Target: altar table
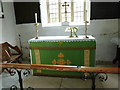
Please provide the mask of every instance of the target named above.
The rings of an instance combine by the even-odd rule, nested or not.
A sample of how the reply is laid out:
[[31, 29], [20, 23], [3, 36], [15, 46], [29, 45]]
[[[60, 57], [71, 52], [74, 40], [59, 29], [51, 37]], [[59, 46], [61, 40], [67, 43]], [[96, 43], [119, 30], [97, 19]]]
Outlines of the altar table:
[[[95, 56], [96, 42], [94, 37], [90, 35], [87, 36], [90, 37], [86, 39], [84, 35], [81, 35], [77, 37], [79, 38], [73, 37], [74, 38], [69, 38], [69, 36], [42, 36], [37, 39], [34, 38], [29, 40], [30, 50], [31, 64], [40, 64], [57, 65], [66, 65], [85, 66], [89, 66], [94, 67], [95, 65]], [[81, 72], [74, 72], [62, 71], [64, 72], [57, 71], [39, 70], [33, 70], [33, 75], [42, 75], [59, 76], [77, 77], [79, 77], [81, 74]]]

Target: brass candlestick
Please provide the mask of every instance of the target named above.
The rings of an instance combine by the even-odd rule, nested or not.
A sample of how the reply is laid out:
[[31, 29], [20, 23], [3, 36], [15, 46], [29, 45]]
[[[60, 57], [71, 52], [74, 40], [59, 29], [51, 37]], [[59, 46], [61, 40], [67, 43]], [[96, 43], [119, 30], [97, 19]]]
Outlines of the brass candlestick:
[[37, 23], [34, 24], [36, 28], [36, 35], [35, 39], [38, 39], [38, 28], [39, 24]]
[[87, 23], [90, 23], [87, 21], [85, 21], [85, 38], [89, 38], [87, 35]]

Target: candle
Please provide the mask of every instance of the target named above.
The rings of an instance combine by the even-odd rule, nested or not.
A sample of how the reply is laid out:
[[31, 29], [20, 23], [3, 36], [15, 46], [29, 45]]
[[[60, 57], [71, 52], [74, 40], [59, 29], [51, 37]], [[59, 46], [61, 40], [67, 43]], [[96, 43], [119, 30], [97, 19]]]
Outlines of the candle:
[[84, 0], [84, 21], [87, 21], [87, 15], [86, 4], [86, 0]]
[[35, 22], [37, 25], [37, 13], [35, 13]]

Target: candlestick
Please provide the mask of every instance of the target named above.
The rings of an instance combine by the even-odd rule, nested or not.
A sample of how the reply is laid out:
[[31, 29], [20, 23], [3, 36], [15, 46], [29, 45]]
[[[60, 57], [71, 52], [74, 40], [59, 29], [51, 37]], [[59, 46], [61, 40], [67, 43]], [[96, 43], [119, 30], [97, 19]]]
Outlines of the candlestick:
[[86, 0], [84, 0], [84, 21], [87, 21], [87, 16], [86, 13], [87, 15], [86, 6]]
[[35, 13], [35, 21], [36, 33], [36, 38], [34, 39], [38, 39], [38, 28], [39, 24], [37, 22], [37, 13]]
[[35, 24], [34, 24], [36, 28], [36, 35], [35, 39], [38, 39], [38, 28], [39, 24], [37, 23]]
[[85, 38], [89, 38], [87, 35], [87, 25], [88, 21], [85, 21]]
[[37, 13], [35, 13], [35, 22], [37, 25]]
[[89, 38], [87, 35], [87, 22], [88, 24], [87, 17], [87, 13], [86, 4], [86, 0], [84, 0], [84, 17], [85, 29], [85, 38]]

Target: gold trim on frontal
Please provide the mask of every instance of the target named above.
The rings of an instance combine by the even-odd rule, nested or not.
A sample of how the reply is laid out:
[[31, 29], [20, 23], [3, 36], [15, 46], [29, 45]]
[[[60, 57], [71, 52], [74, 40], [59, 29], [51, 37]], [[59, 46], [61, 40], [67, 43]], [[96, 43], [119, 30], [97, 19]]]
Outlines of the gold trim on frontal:
[[[84, 50], [84, 66], [90, 66], [90, 50]], [[85, 76], [88, 76], [90, 74], [88, 73], [84, 73]]]
[[[38, 50], [34, 50], [35, 54], [36, 62], [36, 64], [40, 64], [41, 63], [40, 60], [40, 51]], [[41, 72], [41, 70], [37, 70], [37, 72]]]
[[30, 49], [34, 49], [45, 50], [62, 50], [60, 49], [65, 50], [71, 50], [69, 49], [78, 50], [85, 50], [92, 49], [96, 49], [96, 47], [32, 47], [31, 45]]
[[90, 56], [90, 50], [84, 50], [84, 64], [85, 66], [89, 66]]
[[69, 59], [65, 60], [63, 59], [64, 55], [61, 51], [58, 55], [58, 58], [60, 59], [56, 60], [57, 59], [52, 60], [52, 64], [57, 65], [55, 64], [62, 65], [70, 65], [72, 63]]
[[59, 46], [62, 46], [63, 42], [58, 42]]

